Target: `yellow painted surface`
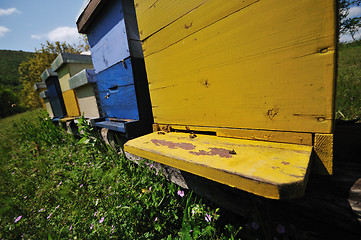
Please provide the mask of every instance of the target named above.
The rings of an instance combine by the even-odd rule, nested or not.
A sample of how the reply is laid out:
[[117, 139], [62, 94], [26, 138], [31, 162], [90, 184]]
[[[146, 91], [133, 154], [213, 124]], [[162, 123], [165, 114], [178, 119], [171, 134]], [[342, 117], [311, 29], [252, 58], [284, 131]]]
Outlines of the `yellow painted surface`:
[[216, 135], [220, 137], [228, 137], [248, 139], [253, 140], [266, 141], [279, 142], [290, 143], [313, 146], [313, 137], [311, 133], [288, 132], [274, 131], [255, 130], [249, 129], [234, 129], [218, 127], [217, 128], [194, 126], [171, 125], [153, 124], [153, 131], [160, 131], [160, 130], [168, 132], [171, 131], [176, 131], [178, 130], [192, 132], [198, 131], [207, 132], [212, 132]]
[[306, 185], [308, 169], [312, 147], [300, 145], [257, 141], [227, 138], [223, 138], [215, 136], [201, 135], [191, 138], [189, 133], [170, 133], [160, 134], [156, 132], [128, 141], [125, 145], [125, 151], [136, 155], [145, 158], [171, 166], [188, 172], [262, 196], [269, 198], [280, 199], [288, 199], [302, 196]]
[[66, 117], [62, 118], [58, 121], [63, 122], [67, 122], [75, 119], [73, 118], [75, 117]]
[[80, 116], [80, 113], [78, 104], [74, 90], [69, 90], [62, 93], [63, 94], [64, 104], [66, 108], [68, 118], [69, 117], [73, 117]]
[[[332, 133], [334, 106], [336, 28], [335, 1], [318, 1], [307, 0], [293, 1], [278, 0], [268, 1], [230, 1], [226, 3], [220, 0], [200, 1], [189, 0], [180, 2], [156, 1], [137, 0], [137, 17], [141, 32], [150, 29], [150, 37], [143, 41], [144, 52], [155, 123], [195, 126], [235, 128], [303, 132]], [[158, 25], [166, 24], [160, 31], [153, 33], [158, 27], [151, 24]], [[152, 1], [156, 7], [149, 7]]]
[[44, 104], [45, 108], [49, 115], [49, 117], [53, 118], [54, 116], [53, 110], [52, 109], [51, 104], [48, 98], [45, 98], [43, 102], [44, 102]]
[[315, 134], [315, 144], [314, 149], [315, 155], [313, 164], [312, 171], [318, 174], [325, 175], [332, 175], [333, 173], [333, 134]]

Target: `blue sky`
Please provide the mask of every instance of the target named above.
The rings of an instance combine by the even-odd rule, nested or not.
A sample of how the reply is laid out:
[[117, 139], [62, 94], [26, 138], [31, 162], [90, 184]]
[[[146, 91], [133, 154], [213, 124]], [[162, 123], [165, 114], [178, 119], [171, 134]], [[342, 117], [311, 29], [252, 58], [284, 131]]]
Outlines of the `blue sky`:
[[53, 41], [65, 41], [75, 43], [79, 42], [79, 35], [76, 28], [76, 18], [83, 4], [84, 0], [0, 0], [0, 49], [31, 51], [35, 51], [35, 48], [40, 48], [40, 44], [46, 42], [46, 40]]
[[[84, 0], [0, 0], [0, 49], [20, 50], [27, 51], [33, 51], [37, 48], [40, 48], [40, 44], [47, 40], [52, 41], [66, 41], [70, 43], [75, 43], [79, 42], [79, 36], [76, 27], [75, 20], [83, 4]], [[361, 16], [361, 7], [351, 7], [349, 17], [356, 16]], [[350, 36], [341, 36], [341, 41], [348, 41], [352, 40]], [[357, 40], [361, 38], [361, 30], [356, 35]]]

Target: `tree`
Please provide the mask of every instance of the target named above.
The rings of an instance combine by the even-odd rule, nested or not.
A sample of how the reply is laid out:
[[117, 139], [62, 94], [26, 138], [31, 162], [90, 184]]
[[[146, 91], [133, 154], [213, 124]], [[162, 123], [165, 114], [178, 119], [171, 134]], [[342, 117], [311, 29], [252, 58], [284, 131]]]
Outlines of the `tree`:
[[50, 68], [52, 63], [58, 54], [65, 52], [72, 53], [80, 53], [86, 50], [86, 45], [82, 44], [78, 46], [59, 41], [52, 43], [47, 40], [46, 44], [41, 44], [41, 47], [38, 51], [36, 48], [34, 56], [30, 57], [25, 61], [21, 63], [19, 67], [20, 79], [19, 79], [23, 86], [23, 89], [20, 95], [21, 96], [20, 100], [22, 104], [29, 108], [34, 108], [42, 106], [40, 100], [38, 93], [35, 92], [33, 87], [35, 83], [41, 81], [40, 76], [46, 68]]
[[355, 40], [355, 35], [361, 27], [361, 17], [349, 17], [349, 11], [352, 6], [360, 6], [361, 4], [361, 0], [339, 0], [339, 21], [340, 33], [343, 34], [350, 34], [353, 40]]
[[19, 104], [19, 100], [18, 98], [11, 90], [7, 89], [0, 89], [0, 118], [6, 117], [23, 111], [24, 109]]

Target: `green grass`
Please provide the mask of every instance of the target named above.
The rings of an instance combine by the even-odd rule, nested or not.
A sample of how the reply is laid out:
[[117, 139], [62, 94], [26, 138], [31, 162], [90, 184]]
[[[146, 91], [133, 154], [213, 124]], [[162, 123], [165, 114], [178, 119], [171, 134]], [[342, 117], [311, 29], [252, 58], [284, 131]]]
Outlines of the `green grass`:
[[346, 44], [341, 44], [339, 50], [338, 73], [337, 87], [336, 106], [336, 117], [348, 120], [359, 118], [361, 117], [361, 41], [357, 41], [352, 43]]
[[102, 142], [94, 131], [83, 122], [82, 126], [83, 134], [81, 139], [76, 139], [51, 123], [40, 110], [11, 117], [0, 121], [2, 131], [0, 151], [0, 239], [101, 239], [105, 238], [124, 239], [239, 239], [240, 235], [258, 234], [259, 229], [245, 228], [240, 232], [241, 221], [231, 223], [227, 220], [219, 220], [224, 211], [208, 205], [206, 200], [202, 199], [170, 182], [150, 167], [151, 163], [145, 162], [137, 165], [127, 160]]

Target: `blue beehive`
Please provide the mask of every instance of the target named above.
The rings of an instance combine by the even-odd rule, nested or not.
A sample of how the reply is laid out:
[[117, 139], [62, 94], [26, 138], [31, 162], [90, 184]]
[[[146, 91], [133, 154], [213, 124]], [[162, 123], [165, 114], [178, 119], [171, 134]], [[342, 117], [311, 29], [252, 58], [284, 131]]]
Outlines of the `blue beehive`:
[[146, 133], [151, 132], [153, 120], [150, 101], [149, 92], [143, 56], [138, 30], [133, 2], [120, 0], [112, 1], [90, 1], [86, 0], [87, 5], [85, 5], [77, 21], [78, 32], [87, 34], [89, 43], [91, 50], [96, 79], [99, 90], [99, 95], [102, 112], [102, 116], [105, 117], [104, 121], [100, 121], [96, 122], [96, 126], [106, 128], [124, 133], [129, 139]]
[[46, 85], [50, 103], [53, 111], [54, 116], [53, 120], [57, 120], [67, 115], [62, 95], [60, 87], [57, 73], [54, 72], [50, 69], [46, 69], [41, 75], [42, 80]]

